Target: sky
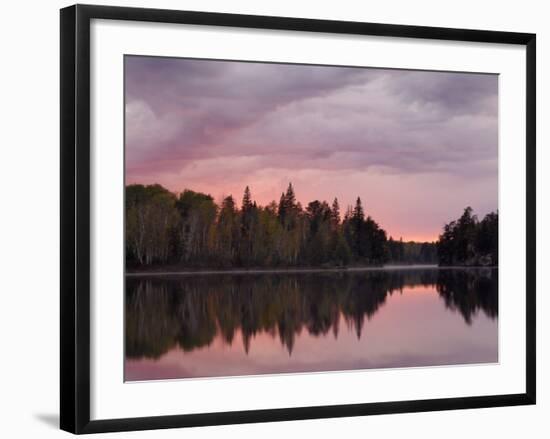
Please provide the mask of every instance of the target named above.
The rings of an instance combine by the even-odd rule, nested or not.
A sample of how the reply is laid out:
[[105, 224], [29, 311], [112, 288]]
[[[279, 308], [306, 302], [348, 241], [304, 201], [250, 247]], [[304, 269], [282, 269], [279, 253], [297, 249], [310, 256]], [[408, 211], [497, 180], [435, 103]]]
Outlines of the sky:
[[160, 184], [176, 193], [189, 189], [211, 194], [217, 202], [231, 194], [239, 204], [247, 184], [256, 203], [263, 205], [278, 199], [291, 181], [302, 206], [315, 199], [329, 201], [338, 198], [342, 213], [360, 197], [366, 214], [371, 215], [394, 239], [435, 241], [444, 224], [458, 217], [467, 205], [480, 217], [498, 208], [498, 75], [483, 74], [207, 60], [176, 58], [125, 56], [125, 150], [126, 184]]

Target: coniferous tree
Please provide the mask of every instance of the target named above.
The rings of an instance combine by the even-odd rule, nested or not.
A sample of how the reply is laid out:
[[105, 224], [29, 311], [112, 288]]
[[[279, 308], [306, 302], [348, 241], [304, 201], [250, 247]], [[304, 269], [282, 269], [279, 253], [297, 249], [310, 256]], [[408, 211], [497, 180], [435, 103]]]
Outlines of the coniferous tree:
[[359, 196], [356, 201], [356, 203], [355, 208], [354, 208], [352, 217], [354, 221], [358, 224], [364, 220], [364, 211], [362, 205], [361, 199]]
[[326, 201], [314, 200], [303, 209], [290, 182], [279, 203], [273, 201], [266, 206], [259, 206], [253, 198], [249, 187], [245, 187], [240, 210], [231, 195], [226, 197], [217, 205], [210, 195], [186, 189], [177, 196], [159, 185], [129, 185], [126, 189], [126, 255], [129, 266], [138, 268], [153, 265], [171, 265], [183, 268], [244, 267], [345, 266], [351, 264], [356, 266], [379, 265], [387, 263], [459, 265], [498, 265], [498, 212], [488, 214], [480, 222], [470, 208], [466, 208], [460, 218], [445, 225], [437, 243], [405, 242], [401, 239], [387, 238], [387, 234], [371, 216], [366, 214], [359, 196], [354, 207], [349, 206], [340, 221], [340, 208], [337, 198], [330, 206]]
[[247, 266], [251, 265], [253, 261], [254, 234], [255, 212], [255, 207], [252, 201], [251, 193], [249, 187], [246, 185], [243, 196], [241, 216], [241, 230], [239, 246], [240, 247], [239, 254], [239, 260], [240, 264]]
[[480, 222], [473, 213], [471, 207], [467, 207], [459, 219], [451, 222], [445, 225], [439, 239], [437, 246], [437, 252], [440, 265], [461, 265], [465, 266], [482, 265], [498, 265], [498, 213], [490, 213]]
[[285, 197], [287, 202], [290, 207], [295, 206], [296, 202], [296, 200], [294, 190], [291, 182], [290, 181], [285, 195]]
[[340, 209], [339, 205], [338, 200], [337, 198], [334, 198], [331, 209], [330, 213], [332, 230], [335, 231], [337, 230], [340, 224]]
[[278, 204], [277, 211], [278, 217], [281, 223], [283, 224], [286, 216], [286, 202], [285, 193], [283, 192], [282, 191], [281, 196]]
[[367, 258], [367, 239], [364, 218], [364, 211], [360, 197], [358, 197], [351, 217], [352, 233], [352, 238], [351, 247], [355, 257], [360, 260]]
[[250, 186], [246, 186], [244, 191], [242, 203], [242, 210], [245, 211], [249, 210], [252, 206], [252, 202], [251, 193], [249, 187]]

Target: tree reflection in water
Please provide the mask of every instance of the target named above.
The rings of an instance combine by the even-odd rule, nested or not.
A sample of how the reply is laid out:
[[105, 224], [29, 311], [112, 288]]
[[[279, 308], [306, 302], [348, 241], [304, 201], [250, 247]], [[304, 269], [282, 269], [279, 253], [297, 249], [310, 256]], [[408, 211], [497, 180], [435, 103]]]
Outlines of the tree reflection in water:
[[498, 317], [498, 271], [494, 269], [423, 269], [293, 273], [221, 274], [144, 277], [126, 277], [126, 358], [158, 358], [177, 345], [187, 352], [210, 345], [218, 335], [230, 346], [237, 332], [241, 331], [245, 351], [248, 352], [252, 338], [259, 333], [266, 333], [279, 339], [291, 355], [296, 336], [305, 331], [314, 336], [322, 336], [331, 333], [337, 338], [341, 319], [361, 337], [365, 319], [371, 319], [385, 302], [389, 295], [402, 293], [405, 287], [423, 286], [435, 289], [449, 310], [460, 313], [466, 324], [470, 325], [478, 312], [483, 312], [492, 320]]

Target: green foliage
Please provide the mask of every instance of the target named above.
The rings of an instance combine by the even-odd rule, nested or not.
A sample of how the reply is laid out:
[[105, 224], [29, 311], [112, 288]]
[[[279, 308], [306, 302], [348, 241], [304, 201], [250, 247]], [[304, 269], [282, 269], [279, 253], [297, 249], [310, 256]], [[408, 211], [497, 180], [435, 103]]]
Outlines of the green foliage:
[[350, 248], [353, 260], [363, 265], [380, 265], [389, 261], [389, 255], [386, 232], [369, 216], [365, 219], [364, 209], [360, 198], [357, 198], [356, 204], [353, 210], [349, 209], [343, 221], [343, 233]]
[[177, 260], [189, 263], [196, 260], [208, 260], [212, 254], [213, 246], [213, 235], [215, 232], [215, 223], [217, 216], [218, 208], [211, 196], [189, 190], [185, 190], [179, 197], [175, 206], [180, 215], [179, 222], [178, 246], [172, 260]]
[[464, 266], [487, 265], [485, 266], [498, 265], [498, 213], [490, 213], [480, 222], [473, 213], [471, 207], [467, 207], [460, 218], [445, 225], [442, 233], [439, 238], [438, 247], [438, 255], [440, 265], [449, 266], [457, 265]]
[[136, 268], [154, 265], [170, 265], [181, 268], [296, 267], [330, 267], [382, 265], [387, 263], [404, 264], [432, 264], [438, 262], [442, 265], [496, 265], [498, 261], [498, 213], [491, 213], [480, 222], [468, 207], [459, 219], [446, 225], [438, 243], [422, 243], [397, 241], [392, 238], [387, 239], [387, 234], [370, 215], [366, 215], [361, 199], [357, 198], [355, 206], [348, 208], [342, 221], [340, 217], [340, 208], [337, 198], [330, 205], [325, 201], [316, 200], [309, 202], [304, 210], [297, 199], [291, 182], [278, 203], [273, 201], [264, 207], [256, 205], [249, 187], [245, 187], [240, 210], [231, 195], [224, 198], [218, 206], [210, 195], [186, 189], [178, 197], [159, 185], [131, 185], [126, 187], [126, 254], [128, 266]]
[[126, 187], [126, 250], [127, 258], [142, 265], [147, 265], [155, 263], [167, 263], [174, 247], [175, 230], [178, 222], [178, 217], [174, 207], [176, 199], [174, 195], [159, 185], [144, 186], [139, 184]]
[[326, 201], [315, 200], [309, 203], [305, 209], [297, 202], [293, 186], [290, 182], [286, 191], [281, 196], [279, 203], [273, 201], [264, 207], [256, 205], [249, 187], [245, 187], [240, 210], [232, 196], [225, 197], [218, 207], [212, 196], [186, 189], [178, 197], [159, 185], [131, 185], [126, 188], [127, 262], [131, 268], [152, 265], [169, 265], [194, 268], [273, 267], [316, 266], [325, 267], [355, 265], [380, 265], [388, 261], [390, 254], [387, 244], [386, 233], [370, 216], [366, 218], [359, 198], [354, 210], [341, 221], [339, 204], [336, 198], [330, 206]]
[[390, 237], [388, 241], [388, 246], [389, 258], [392, 263], [399, 264], [435, 264], [438, 262], [437, 251], [437, 242], [415, 242], [411, 241], [405, 242], [401, 239], [398, 241]]

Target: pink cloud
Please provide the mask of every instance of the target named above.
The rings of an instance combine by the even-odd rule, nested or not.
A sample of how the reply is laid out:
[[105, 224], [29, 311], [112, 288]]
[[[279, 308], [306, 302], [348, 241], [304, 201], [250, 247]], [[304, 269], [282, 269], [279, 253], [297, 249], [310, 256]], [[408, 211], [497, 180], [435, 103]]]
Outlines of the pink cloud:
[[303, 205], [314, 199], [332, 200], [336, 196], [344, 208], [359, 196], [366, 202], [367, 210], [393, 237], [435, 239], [444, 223], [457, 216], [467, 204], [481, 215], [498, 208], [498, 77], [493, 75], [410, 71], [196, 60], [172, 58], [126, 57], [126, 183], [159, 183], [176, 192], [188, 188], [208, 193], [216, 197], [231, 194], [240, 199], [244, 186], [250, 186], [257, 201], [263, 205], [277, 198], [291, 180]]

